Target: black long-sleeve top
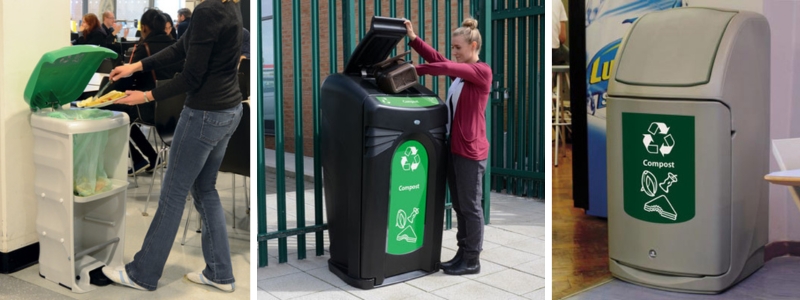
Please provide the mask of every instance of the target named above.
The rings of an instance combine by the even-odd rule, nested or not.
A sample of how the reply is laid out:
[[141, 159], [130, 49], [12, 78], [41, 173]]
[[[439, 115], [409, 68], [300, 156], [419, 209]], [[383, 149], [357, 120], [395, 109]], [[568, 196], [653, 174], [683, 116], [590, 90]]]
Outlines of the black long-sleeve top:
[[242, 32], [242, 19], [239, 6], [232, 1], [224, 3], [220, 1], [205, 1], [196, 7], [192, 17], [192, 21], [184, 34], [176, 43], [160, 52], [142, 60], [142, 67], [144, 72], [170, 65], [176, 61], [186, 59], [183, 72], [176, 75], [169, 83], [152, 90], [153, 98], [157, 101], [185, 92], [187, 96], [185, 105], [193, 109], [204, 110], [221, 110], [237, 106], [242, 99], [237, 76], [237, 65], [241, 54]]
[[99, 26], [93, 30], [86, 36], [82, 36], [75, 40], [74, 45], [91, 45], [106, 46], [106, 40], [107, 36], [105, 31]]

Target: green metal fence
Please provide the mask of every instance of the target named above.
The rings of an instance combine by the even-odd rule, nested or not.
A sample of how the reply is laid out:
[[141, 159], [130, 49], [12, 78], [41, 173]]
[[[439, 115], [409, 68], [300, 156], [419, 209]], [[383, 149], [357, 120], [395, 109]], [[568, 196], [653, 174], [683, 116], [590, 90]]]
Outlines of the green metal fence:
[[544, 174], [546, 165], [544, 159], [544, 150], [546, 146], [544, 139], [544, 99], [546, 92], [544, 88], [544, 51], [549, 51], [549, 47], [545, 47], [544, 34], [544, 0], [519, 0], [517, 1], [496, 1], [492, 9], [492, 20], [495, 39], [493, 45], [495, 55], [491, 61], [494, 72], [495, 88], [492, 94], [492, 107], [493, 131], [491, 135], [491, 151], [492, 161], [491, 182], [492, 190], [520, 196], [544, 198]]
[[[495, 32], [492, 28], [510, 18], [524, 18], [510, 12], [518, 9], [497, 9], [493, 3], [498, 1], [405, 0], [401, 1], [342, 1], [330, 0], [320, 6], [319, 0], [312, 0], [304, 6], [305, 1], [273, 1], [272, 8], [273, 40], [263, 42], [258, 34], [258, 45], [273, 47], [274, 62], [275, 133], [277, 230], [267, 232], [266, 193], [264, 151], [258, 151], [258, 238], [259, 268], [267, 265], [267, 240], [278, 239], [278, 262], [287, 262], [287, 237], [297, 236], [298, 259], [304, 259], [306, 254], [306, 234], [314, 234], [316, 256], [324, 255], [323, 232], [328, 226], [323, 223], [322, 180], [314, 180], [314, 225], [306, 225], [303, 164], [303, 134], [302, 127], [303, 85], [300, 79], [305, 63], [311, 71], [311, 84], [305, 90], [311, 90], [311, 107], [313, 123], [313, 157], [320, 157], [319, 138], [319, 86], [324, 76], [340, 71], [360, 39], [366, 32], [368, 23], [373, 15], [396, 17], [410, 16], [418, 35], [450, 58], [450, 32], [459, 25], [466, 15], [478, 19], [484, 42], [481, 57], [491, 62], [493, 68], [505, 64], [505, 60], [497, 60], [491, 55], [503, 49], [496, 46], [496, 36], [505, 41], [503, 32]], [[281, 29], [285, 18], [290, 19], [292, 44], [291, 54], [295, 79], [292, 86], [294, 94], [294, 144], [297, 196], [297, 225], [293, 228], [287, 228], [286, 214], [285, 163], [284, 105], [283, 50], [288, 35]], [[492, 113], [498, 106], [496, 93], [507, 90], [506, 82], [497, 81], [492, 104], [487, 107], [487, 131], [492, 142], [492, 152], [496, 147], [492, 119], [506, 120], [505, 114]], [[424, 76], [419, 81], [444, 98], [450, 84], [449, 78]], [[490, 188], [489, 176], [497, 156], [492, 154], [488, 163], [484, 183], [484, 199], [485, 221], [489, 224]], [[523, 98], [544, 90], [539, 85], [538, 91], [524, 80], [514, 87], [530, 91], [518, 96]], [[539, 14], [524, 17], [538, 20], [525, 25], [543, 32], [543, 17]], [[263, 86], [258, 84], [258, 119], [263, 121]], [[303, 24], [307, 24], [310, 18], [310, 44], [303, 44], [301, 33]], [[258, 122], [258, 149], [264, 149], [264, 122]], [[321, 76], [320, 51], [328, 56], [328, 73]], [[445, 219], [446, 228], [451, 229], [451, 207], [448, 196]], [[314, 159], [314, 178], [321, 178], [320, 159]], [[539, 116], [537, 132], [543, 132], [543, 117]], [[401, 43], [395, 51], [409, 49], [406, 43]], [[320, 29], [320, 21], [327, 18], [327, 28]], [[258, 1], [258, 13], [263, 13], [261, 5], [269, 0]], [[301, 8], [310, 10], [310, 16], [301, 15]], [[422, 58], [414, 53], [410, 59], [421, 62]], [[542, 69], [519, 67], [533, 73]], [[492, 17], [495, 12], [507, 18], [496, 19]], [[541, 73], [528, 77], [541, 81]], [[263, 82], [263, 72], [257, 72], [259, 82]], [[259, 65], [264, 66], [262, 55], [258, 55]], [[524, 181], [518, 180], [515, 184], [528, 187]], [[327, 42], [319, 40], [325, 33], [328, 38]], [[533, 123], [522, 122], [522, 128]], [[535, 132], [527, 129], [522, 135]], [[541, 113], [543, 109], [539, 104], [537, 112]], [[319, 15], [327, 9], [327, 16]], [[523, 63], [513, 59], [510, 63]], [[536, 11], [543, 11], [540, 4]], [[500, 171], [510, 170], [501, 166]], [[259, 33], [263, 29], [259, 21]], [[528, 6], [532, 7], [532, 1], [528, 1]], [[287, 14], [291, 7], [291, 17]], [[525, 15], [530, 10], [522, 10]], [[525, 106], [533, 109], [534, 105]], [[509, 178], [520, 174], [514, 173]]]

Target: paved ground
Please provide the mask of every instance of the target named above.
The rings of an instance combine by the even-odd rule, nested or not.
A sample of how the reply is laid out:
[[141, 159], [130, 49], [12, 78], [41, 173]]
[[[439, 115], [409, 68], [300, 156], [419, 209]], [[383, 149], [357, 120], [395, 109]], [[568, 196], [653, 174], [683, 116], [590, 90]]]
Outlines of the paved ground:
[[[486, 226], [484, 248], [482, 255], [482, 272], [476, 275], [462, 276], [449, 276], [441, 272], [407, 282], [371, 290], [362, 290], [349, 286], [328, 270], [327, 261], [329, 257], [327, 233], [325, 236], [325, 256], [315, 256], [314, 235], [307, 236], [307, 259], [297, 260], [297, 238], [288, 238], [288, 263], [278, 264], [277, 240], [270, 240], [268, 244], [269, 266], [258, 269], [258, 299], [416, 299], [463, 299], [465, 295], [475, 299], [544, 299], [545, 247], [544, 236], [545, 210], [544, 201], [492, 193], [491, 225]], [[277, 230], [277, 221], [275, 177], [267, 175], [267, 231]], [[287, 178], [287, 195], [286, 204], [288, 229], [296, 226], [296, 203], [295, 178]], [[444, 231], [443, 238], [442, 260], [449, 260], [456, 252], [455, 229]], [[306, 224], [313, 224], [313, 182], [304, 181], [305, 195]]]

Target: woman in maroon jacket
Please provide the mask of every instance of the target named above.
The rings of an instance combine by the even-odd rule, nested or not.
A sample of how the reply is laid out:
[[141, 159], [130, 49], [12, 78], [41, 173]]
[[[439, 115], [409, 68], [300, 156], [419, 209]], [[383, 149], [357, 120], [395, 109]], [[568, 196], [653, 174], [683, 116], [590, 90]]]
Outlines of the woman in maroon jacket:
[[457, 235], [458, 251], [453, 259], [440, 265], [445, 273], [453, 275], [476, 274], [480, 272], [479, 255], [482, 249], [484, 220], [481, 202], [482, 196], [482, 181], [488, 156], [489, 144], [486, 135], [485, 111], [492, 82], [492, 70], [487, 64], [479, 60], [478, 54], [481, 46], [481, 38], [475, 19], [468, 18], [452, 33], [451, 48], [455, 62], [449, 60], [415, 35], [410, 20], [405, 22], [411, 47], [428, 63], [416, 66], [416, 70], [419, 75], [449, 75], [453, 81], [447, 95], [446, 104], [448, 108], [448, 125], [450, 155], [448, 166], [448, 180], [453, 206], [457, 216]]

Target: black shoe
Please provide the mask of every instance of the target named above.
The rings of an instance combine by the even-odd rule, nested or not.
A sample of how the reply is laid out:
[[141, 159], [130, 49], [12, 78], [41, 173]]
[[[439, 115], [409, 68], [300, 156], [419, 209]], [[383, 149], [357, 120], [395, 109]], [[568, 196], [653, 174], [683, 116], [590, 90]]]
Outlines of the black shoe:
[[[147, 167], [145, 171], [148, 173], [153, 173], [156, 167], [157, 168], [167, 163], [162, 159], [158, 159], [157, 163], [150, 163], [148, 167]], [[155, 159], [154, 159], [150, 161], [155, 161]]]
[[446, 268], [443, 268], [444, 273], [450, 275], [463, 275], [476, 274], [480, 273], [480, 259], [477, 257], [473, 258], [463, 258], [456, 264]]
[[134, 163], [134, 167], [128, 169], [128, 176], [133, 176], [134, 174], [138, 174], [143, 172], [150, 166], [148, 162], [146, 161], [142, 161]]
[[446, 262], [443, 262], [440, 264], [441, 268], [446, 268], [451, 267], [451, 266], [456, 264], [462, 260], [463, 256], [463, 251], [460, 247], [454, 257], [450, 260]]

